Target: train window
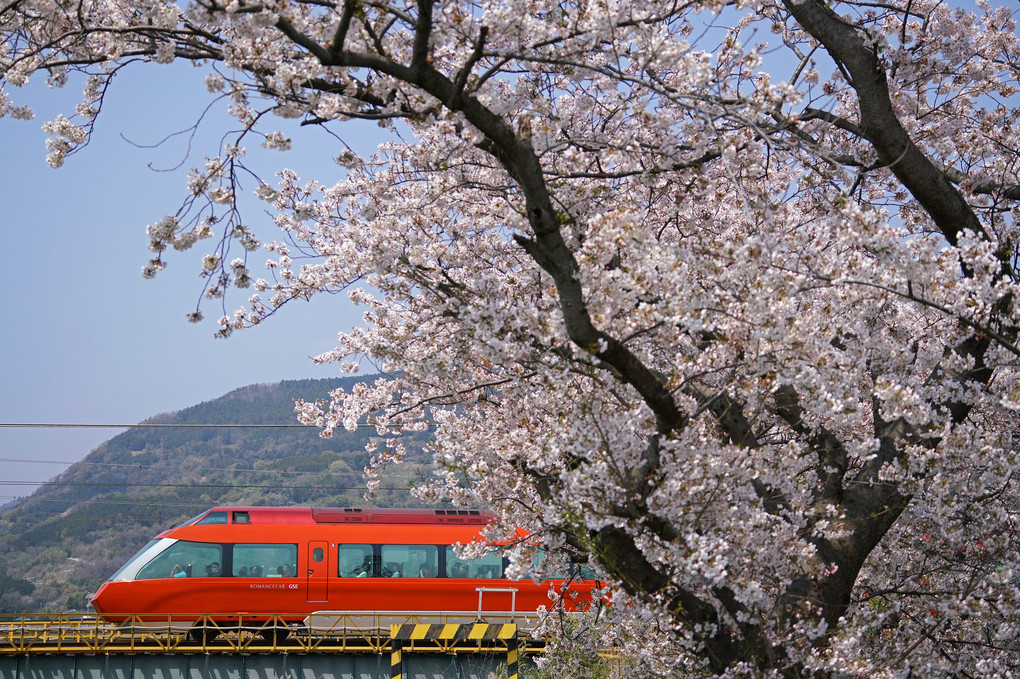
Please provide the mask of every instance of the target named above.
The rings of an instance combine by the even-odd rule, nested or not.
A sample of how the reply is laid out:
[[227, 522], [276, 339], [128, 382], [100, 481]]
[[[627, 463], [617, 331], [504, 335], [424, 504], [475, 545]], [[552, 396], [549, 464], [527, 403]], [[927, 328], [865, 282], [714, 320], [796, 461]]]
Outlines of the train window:
[[232, 555], [232, 572], [235, 577], [294, 577], [296, 572], [297, 552], [297, 544], [234, 544]]
[[592, 568], [569, 561], [563, 562], [564, 555], [558, 554], [554, 556], [544, 547], [537, 551], [533, 559], [533, 571], [531, 575], [532, 579], [538, 578], [539, 567], [547, 558], [559, 561], [556, 568], [550, 572], [546, 573], [546, 578], [551, 579], [592, 580], [597, 579], [597, 575]]
[[246, 524], [250, 523], [249, 513], [245, 511], [243, 512], [239, 511], [233, 513], [233, 522], [236, 524]]
[[383, 577], [416, 577], [429, 578], [437, 576], [438, 552], [438, 547], [434, 545], [382, 545], [380, 549], [380, 555]]
[[211, 512], [200, 520], [196, 522], [196, 525], [223, 524], [227, 524], [227, 512], [223, 511], [218, 511], [216, 512]]
[[204, 514], [204, 512], [197, 515], [178, 525], [178, 527], [188, 526], [196, 524], [200, 520]]
[[338, 548], [338, 577], [378, 577], [377, 563], [374, 557], [372, 545], [360, 544], [340, 544]]
[[216, 577], [220, 576], [221, 545], [216, 544], [176, 541], [141, 568], [135, 579], [148, 579], [178, 577], [197, 577], [201, 576]]
[[542, 572], [541, 565], [548, 559], [554, 559], [559, 562], [554, 569], [545, 573], [545, 576], [550, 579], [567, 579], [569, 576], [570, 564], [563, 561], [562, 554], [551, 555], [548, 549], [542, 547], [536, 551], [532, 563], [533, 569], [531, 575], [532, 579], [537, 579], [538, 573]]
[[489, 553], [478, 559], [466, 560], [458, 557], [453, 546], [447, 546], [445, 557], [447, 569], [447, 577], [456, 578], [471, 578], [498, 579], [503, 577], [503, 560], [501, 555], [497, 553]]
[[321, 563], [324, 558], [324, 550], [318, 547], [313, 550], [312, 557], [312, 561], [315, 563]]

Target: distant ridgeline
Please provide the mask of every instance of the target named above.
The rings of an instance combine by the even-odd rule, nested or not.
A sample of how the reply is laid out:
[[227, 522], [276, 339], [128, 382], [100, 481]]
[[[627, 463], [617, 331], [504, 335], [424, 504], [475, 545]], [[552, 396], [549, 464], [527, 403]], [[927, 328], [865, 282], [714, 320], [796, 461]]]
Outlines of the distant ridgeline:
[[[0, 613], [45, 612], [84, 610], [88, 596], [132, 554], [158, 532], [209, 507], [222, 504], [259, 505], [365, 506], [362, 470], [370, 458], [364, 447], [377, 435], [372, 428], [335, 432], [331, 439], [320, 438], [317, 428], [139, 428], [115, 436], [29, 497], [0, 509]], [[289, 381], [243, 387], [217, 399], [176, 412], [155, 416], [144, 423], [195, 425], [204, 424], [296, 424], [293, 401], [323, 399], [330, 390], [375, 378], [367, 377]], [[424, 472], [426, 433], [403, 440], [410, 453], [408, 463], [391, 470], [372, 503], [377, 506], [412, 506], [409, 485]]]

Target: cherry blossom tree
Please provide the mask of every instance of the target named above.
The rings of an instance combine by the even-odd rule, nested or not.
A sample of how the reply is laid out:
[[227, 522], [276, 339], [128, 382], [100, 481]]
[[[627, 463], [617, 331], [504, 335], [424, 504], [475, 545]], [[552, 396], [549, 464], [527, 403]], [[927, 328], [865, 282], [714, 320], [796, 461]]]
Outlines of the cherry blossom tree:
[[[523, 526], [533, 538], [509, 547], [518, 572], [555, 566], [556, 557], [532, 565], [540, 541], [601, 572], [613, 603], [577, 642], [598, 646], [617, 634], [640, 667], [687, 676], [1012, 676], [1020, 671], [1020, 626], [1016, 414], [1020, 404], [1017, 251], [1020, 50], [1013, 9], [984, 1], [965, 9], [935, 0], [728, 0], [397, 2], [378, 0], [198, 0], [180, 5], [158, 0], [7, 0], [0, 9], [5, 43], [0, 114], [29, 118], [14, 89], [33, 77], [86, 84], [75, 113], [46, 123], [52, 166], [84, 147], [118, 70], [185, 59], [204, 64], [208, 90], [225, 102], [240, 129], [190, 177], [182, 206], [148, 228], [153, 256], [142, 273], [156, 276], [169, 252], [214, 237], [201, 263], [208, 303], [226, 305], [231, 289], [255, 290], [246, 304], [219, 319], [220, 335], [258, 323], [293, 299], [343, 291], [364, 308], [364, 326], [341, 333], [336, 350], [319, 358], [352, 370], [369, 362], [388, 376], [298, 408], [300, 418], [329, 432], [368, 419], [388, 438], [367, 473], [400, 459], [399, 433], [433, 425], [440, 476], [419, 488], [422, 497], [492, 507], [501, 519], [489, 529], [496, 540]], [[252, 263], [260, 243], [237, 205], [248, 142], [286, 151], [290, 140], [273, 126], [274, 115], [333, 130], [341, 180], [308, 181], [287, 170], [260, 179], [254, 194], [269, 206], [277, 228], [264, 275]], [[344, 122], [376, 119], [399, 139], [362, 158], [343, 143]]]

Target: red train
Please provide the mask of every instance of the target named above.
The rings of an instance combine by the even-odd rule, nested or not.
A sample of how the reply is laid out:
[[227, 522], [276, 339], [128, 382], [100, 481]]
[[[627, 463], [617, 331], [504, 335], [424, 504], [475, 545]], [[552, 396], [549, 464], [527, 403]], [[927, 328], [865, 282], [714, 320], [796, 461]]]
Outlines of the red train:
[[595, 583], [578, 570], [573, 578], [540, 583], [529, 580], [509, 581], [505, 576], [506, 561], [496, 552], [474, 560], [459, 559], [453, 545], [477, 542], [490, 516], [477, 510], [241, 507], [215, 507], [157, 536], [102, 585], [91, 601], [96, 611], [105, 621], [146, 620], [211, 620], [224, 625], [240, 619], [247, 623], [274, 620], [290, 624], [302, 622], [313, 613], [328, 611], [349, 613], [422, 611], [452, 613], [532, 612], [549, 603], [550, 586], [560, 593], [568, 581], [567, 609], [587, 606]]

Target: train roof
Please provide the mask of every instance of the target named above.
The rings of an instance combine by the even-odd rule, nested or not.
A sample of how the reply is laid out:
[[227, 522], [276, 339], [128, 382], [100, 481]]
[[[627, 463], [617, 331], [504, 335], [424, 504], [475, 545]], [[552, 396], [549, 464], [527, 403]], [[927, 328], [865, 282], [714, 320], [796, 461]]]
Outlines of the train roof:
[[427, 525], [446, 524], [471, 524], [484, 525], [492, 519], [491, 513], [480, 510], [448, 509], [367, 508], [341, 507], [337, 508], [323, 507], [278, 507], [256, 506], [217, 506], [200, 515], [195, 521], [213, 512], [246, 513], [248, 521], [253, 524], [419, 524]]

